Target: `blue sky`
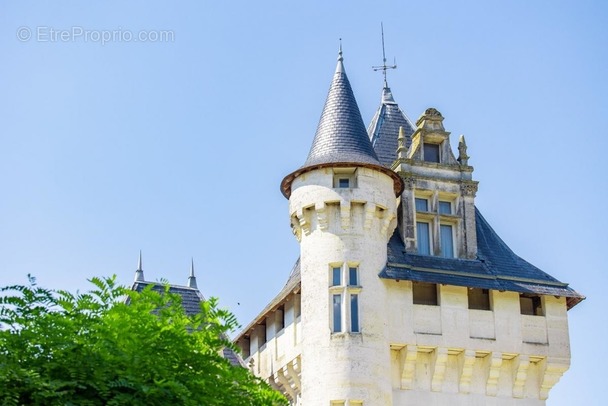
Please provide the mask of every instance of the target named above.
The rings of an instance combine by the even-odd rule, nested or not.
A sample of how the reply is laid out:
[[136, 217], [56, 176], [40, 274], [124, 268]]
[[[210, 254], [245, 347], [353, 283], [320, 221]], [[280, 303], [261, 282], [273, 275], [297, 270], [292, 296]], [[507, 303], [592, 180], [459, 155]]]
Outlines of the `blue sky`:
[[[143, 251], [145, 278], [185, 284], [190, 258], [194, 257], [200, 288], [206, 296], [216, 296], [246, 324], [282, 287], [299, 252], [289, 227], [287, 202], [278, 190], [282, 178], [305, 162], [335, 65], [339, 37], [343, 39], [345, 65], [365, 122], [369, 122], [380, 101], [382, 77], [370, 68], [381, 63], [380, 22], [384, 22], [387, 57], [399, 66], [387, 79], [400, 106], [413, 121], [429, 106], [441, 111], [454, 146], [457, 135], [466, 135], [475, 179], [481, 181], [476, 203], [489, 222], [516, 253], [589, 297], [570, 312], [573, 366], [551, 393], [548, 405], [599, 404], [605, 380], [596, 364], [606, 361], [607, 316], [605, 248], [608, 217], [602, 212], [608, 200], [605, 123], [608, 112], [606, 73], [608, 69], [608, 7], [602, 1], [418, 2], [210, 2], [206, 1], [54, 2], [6, 1], [0, 7], [0, 285], [25, 282], [28, 272], [36, 276], [42, 285], [73, 290], [87, 288], [87, 277], [116, 274], [123, 284], [132, 282], [139, 250]], [[146, 42], [133, 40], [139, 33], [170, 37]], [[115, 38], [102, 44], [107, 31]]]

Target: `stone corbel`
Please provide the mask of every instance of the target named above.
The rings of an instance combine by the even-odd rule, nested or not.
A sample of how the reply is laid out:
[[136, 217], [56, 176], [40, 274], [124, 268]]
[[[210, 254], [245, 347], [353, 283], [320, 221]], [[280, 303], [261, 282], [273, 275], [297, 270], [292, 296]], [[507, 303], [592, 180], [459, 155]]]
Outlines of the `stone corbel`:
[[291, 217], [291, 221], [290, 221], [292, 232], [299, 243], [300, 241], [301, 243], [302, 232], [301, 227], [296, 215], [294, 213]]
[[296, 400], [296, 394], [294, 390], [291, 386], [289, 382], [288, 378], [285, 373], [285, 366], [278, 371], [274, 373], [273, 377], [276, 383], [277, 381], [280, 385], [283, 390], [291, 399]]
[[317, 218], [320, 230], [326, 230], [328, 227], [328, 220], [327, 207], [325, 203], [324, 202], [320, 202], [315, 205], [315, 210], [317, 214]]
[[547, 399], [549, 392], [553, 386], [557, 383], [565, 371], [566, 372], [569, 368], [570, 364], [568, 359], [548, 359], [544, 361], [545, 365], [541, 384], [540, 389], [539, 397], [543, 400]]
[[299, 373], [294, 366], [293, 362], [291, 362], [287, 364], [287, 370], [292, 379], [293, 383], [294, 383], [295, 389], [298, 393], [301, 393], [301, 384], [300, 377]]
[[448, 355], [448, 348], [437, 348], [435, 351], [435, 356], [436, 356], [433, 374], [431, 385], [431, 390], [435, 392], [440, 392], [442, 389], [442, 385], [444, 380], [447, 367]]
[[415, 375], [415, 368], [417, 359], [418, 351], [417, 346], [413, 345], [408, 345], [401, 351], [405, 351], [405, 359], [403, 364], [403, 368], [401, 376], [401, 389], [409, 390], [413, 388], [413, 383]]
[[298, 220], [301, 228], [305, 235], [309, 235], [311, 230], [310, 227], [310, 222], [308, 222], [304, 213], [302, 209], [298, 209], [296, 213], [296, 217]]
[[471, 350], [465, 350], [463, 354], [463, 362], [462, 371], [460, 377], [459, 388], [460, 392], [465, 393], [470, 393], [470, 387], [476, 355], [475, 351]]
[[489, 396], [496, 396], [498, 392], [498, 382], [500, 375], [500, 370], [503, 361], [501, 352], [492, 352], [490, 361], [488, 377], [486, 385], [486, 394]]
[[525, 355], [519, 355], [516, 359], [514, 364], [513, 391], [513, 397], [518, 398], [524, 398], [524, 390], [530, 364], [529, 356]]
[[385, 212], [385, 216], [382, 220], [381, 229], [381, 234], [385, 236], [388, 242], [388, 240], [392, 234], [393, 230], [394, 232], [394, 228], [393, 226], [389, 234], [389, 230], [391, 223], [392, 225], [393, 219], [396, 217], [393, 215], [389, 215], [389, 214]]

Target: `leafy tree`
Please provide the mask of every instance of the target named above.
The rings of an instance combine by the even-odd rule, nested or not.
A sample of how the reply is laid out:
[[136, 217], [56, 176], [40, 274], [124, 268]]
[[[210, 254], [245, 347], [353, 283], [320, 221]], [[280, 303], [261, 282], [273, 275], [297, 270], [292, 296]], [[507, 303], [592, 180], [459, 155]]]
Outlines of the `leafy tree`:
[[0, 299], [0, 405], [223, 405], [287, 405], [285, 398], [250, 373], [247, 369], [233, 366], [219, 354], [224, 347], [234, 347], [225, 334], [237, 327], [236, 319], [230, 312], [217, 308], [217, 299], [211, 299], [201, 304], [200, 314], [188, 317], [182, 308], [180, 295], [171, 294], [167, 286], [163, 294], [152, 291], [151, 286], [140, 293], [116, 285], [115, 278], [92, 278], [93, 289], [83, 294], [74, 294], [64, 291], [52, 291], [38, 286], [30, 276], [30, 286], [10, 286], [0, 289], [3, 295]]

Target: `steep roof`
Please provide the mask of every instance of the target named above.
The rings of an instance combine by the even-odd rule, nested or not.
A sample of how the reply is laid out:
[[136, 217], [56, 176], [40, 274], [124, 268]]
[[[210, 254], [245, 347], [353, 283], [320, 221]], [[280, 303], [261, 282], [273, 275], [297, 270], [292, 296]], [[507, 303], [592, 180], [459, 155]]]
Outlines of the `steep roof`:
[[285, 177], [281, 184], [282, 193], [288, 198], [291, 193], [291, 184], [296, 177], [311, 170], [324, 167], [340, 167], [351, 166], [370, 167], [385, 173], [393, 178], [396, 195], [400, 195], [403, 189], [403, 182], [398, 175], [380, 163], [368, 135], [343, 64], [342, 50], [340, 50], [337, 65], [312, 145], [304, 165], [299, 169]]
[[[169, 285], [169, 293], [176, 294], [180, 296], [182, 300], [182, 306], [186, 314], [190, 316], [200, 312], [200, 304], [206, 300], [197, 288], [175, 285]], [[161, 293], [165, 292], [165, 284], [140, 280], [136, 280], [132, 286], [132, 290], [139, 292], [143, 291], [147, 286], [152, 285], [152, 290]], [[229, 361], [234, 366], [244, 366], [240, 356], [230, 348], [226, 347], [223, 350], [223, 357]]]
[[383, 87], [381, 103], [369, 125], [367, 131], [373, 147], [381, 164], [390, 167], [397, 158], [397, 154], [396, 149], [398, 144], [397, 139], [400, 127], [404, 127], [405, 137], [405, 149], [409, 148], [414, 130], [414, 126], [395, 101], [389, 86]]
[[386, 267], [381, 271], [379, 277], [387, 279], [408, 280], [479, 288], [545, 295], [563, 296], [567, 298], [568, 309], [585, 299], [565, 283], [561, 282], [516, 255], [495, 232], [476, 208], [476, 226], [478, 249], [477, 259], [471, 260], [411, 254], [405, 253], [404, 244], [397, 230], [389, 241], [388, 248], [388, 259]]
[[366, 132], [364, 123], [343, 65], [342, 53], [340, 52], [337, 65], [312, 145], [306, 161], [304, 167], [328, 163], [343, 162], [364, 163], [379, 165], [378, 159]]
[[298, 258], [293, 266], [287, 281], [282, 289], [266, 307], [236, 336], [237, 338], [247, 334], [250, 330], [264, 318], [266, 314], [274, 309], [284, 302], [287, 297], [292, 293], [297, 293], [300, 288], [301, 277], [300, 266], [300, 258]]
[[[411, 254], [406, 253], [404, 244], [397, 228], [389, 241], [387, 263], [378, 276], [384, 279], [407, 280], [440, 284], [545, 295], [563, 296], [567, 298], [568, 310], [586, 298], [569, 287], [567, 283], [563, 283], [516, 255], [496, 233], [476, 207], [476, 226], [478, 246], [478, 257], [473, 260]], [[299, 257], [292, 269], [285, 285], [275, 297], [236, 337], [242, 337], [255, 325], [265, 318], [266, 314], [281, 304], [291, 293], [299, 291], [301, 282], [300, 261]]]
[[[185, 286], [173, 285], [169, 285], [169, 293], [178, 294], [182, 299], [182, 306], [186, 314], [190, 316], [200, 312], [200, 303], [206, 301], [198, 289]], [[131, 289], [137, 292], [142, 292], [148, 285], [152, 285], [152, 290], [159, 293], [164, 293], [165, 289], [163, 284], [149, 281], [135, 281]]]

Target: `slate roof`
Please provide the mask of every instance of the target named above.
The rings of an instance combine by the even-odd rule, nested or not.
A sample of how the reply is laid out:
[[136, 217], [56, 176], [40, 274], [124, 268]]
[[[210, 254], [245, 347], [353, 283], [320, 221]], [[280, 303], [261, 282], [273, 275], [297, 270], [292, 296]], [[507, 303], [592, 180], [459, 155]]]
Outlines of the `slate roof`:
[[[205, 300], [202, 294], [196, 289], [184, 286], [174, 285], [169, 285], [169, 292], [171, 293], [178, 294], [182, 299], [182, 305], [186, 314], [190, 316], [199, 313], [200, 309], [200, 303]], [[165, 288], [163, 284], [149, 281], [136, 281], [133, 285], [132, 290], [139, 292], [143, 291], [148, 285], [152, 285], [152, 290], [163, 294]]]
[[395, 101], [389, 87], [383, 87], [381, 103], [368, 127], [367, 131], [373, 147], [381, 164], [390, 167], [397, 158], [397, 154], [398, 136], [400, 127], [404, 128], [406, 140], [405, 147], [409, 148], [415, 128], [412, 123], [399, 107]]
[[404, 244], [397, 229], [389, 242], [387, 266], [380, 272], [379, 276], [386, 279], [407, 280], [507, 291], [545, 295], [563, 296], [567, 298], [568, 309], [572, 307], [585, 298], [567, 285], [559, 281], [516, 255], [495, 232], [476, 208], [476, 226], [478, 246], [478, 256], [476, 260], [471, 260], [409, 254], [405, 253]]
[[282, 193], [288, 198], [291, 193], [291, 183], [298, 176], [308, 171], [322, 167], [333, 167], [356, 166], [370, 167], [385, 173], [393, 178], [396, 195], [400, 195], [403, 189], [403, 183], [400, 177], [380, 163], [369, 138], [349, 81], [344, 68], [341, 50], [340, 52], [337, 65], [312, 145], [304, 165], [299, 169], [285, 177], [281, 184]]
[[[384, 279], [405, 280], [505, 291], [566, 297], [568, 310], [586, 298], [569, 287], [567, 283], [563, 283], [516, 255], [496, 233], [476, 207], [476, 227], [478, 246], [478, 258], [473, 260], [411, 254], [405, 253], [405, 247], [397, 228], [388, 243], [388, 255], [386, 267], [380, 271], [379, 277]], [[269, 312], [281, 304], [289, 294], [300, 289], [301, 278], [300, 267], [300, 259], [298, 258], [292, 269], [285, 285], [270, 303], [237, 335], [237, 339], [247, 334]]]
[[[206, 301], [198, 289], [185, 286], [173, 285], [169, 285], [169, 292], [178, 295], [182, 298], [182, 305], [186, 314], [190, 316], [200, 312], [200, 303]], [[160, 283], [145, 281], [135, 281], [132, 287], [132, 290], [140, 292], [149, 285], [152, 285], [152, 290], [163, 294], [165, 290], [164, 284]], [[227, 347], [223, 349], [223, 356], [234, 366], [244, 366], [240, 356], [231, 349]]]
[[334, 75], [311, 148], [306, 161], [304, 167], [327, 163], [344, 162], [366, 163], [380, 165], [378, 159], [366, 132], [364, 123], [343, 65], [341, 54]]
[[282, 303], [288, 295], [295, 291], [299, 290], [301, 280], [300, 265], [300, 258], [298, 258], [293, 266], [287, 281], [282, 289], [268, 305], [260, 312], [258, 316], [251, 321], [236, 337], [238, 338], [245, 335], [269, 312]]

